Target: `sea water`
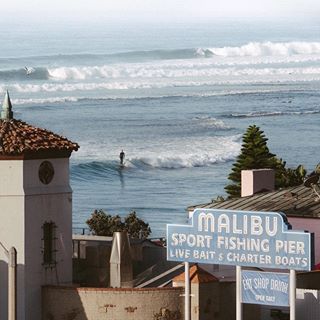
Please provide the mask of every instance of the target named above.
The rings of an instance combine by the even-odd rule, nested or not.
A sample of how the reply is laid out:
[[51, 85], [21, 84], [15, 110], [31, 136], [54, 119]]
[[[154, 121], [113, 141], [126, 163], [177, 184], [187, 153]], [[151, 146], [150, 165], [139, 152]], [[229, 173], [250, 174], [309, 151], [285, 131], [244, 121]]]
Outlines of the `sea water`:
[[[133, 210], [151, 226], [153, 237], [164, 236], [167, 223], [185, 223], [187, 218], [186, 208], [191, 205], [208, 202], [220, 195], [225, 195], [224, 186], [228, 183], [227, 176], [241, 148], [241, 136], [249, 125], [256, 124], [266, 133], [269, 149], [293, 168], [302, 163], [310, 172], [320, 160], [319, 138], [320, 106], [320, 24], [309, 21], [300, 24], [232, 21], [215, 21], [215, 22], [183, 24], [115, 24], [101, 23], [79, 24], [75, 23], [35, 24], [1, 23], [0, 52], [0, 93], [4, 97], [5, 90], [9, 90], [14, 110], [14, 116], [36, 126], [44, 127], [79, 143], [80, 149], [71, 156], [71, 183], [73, 190], [73, 227], [86, 227], [86, 221], [95, 209], [102, 209], [109, 213], [124, 216]], [[119, 167], [119, 154], [122, 149], [126, 152], [125, 167]]]

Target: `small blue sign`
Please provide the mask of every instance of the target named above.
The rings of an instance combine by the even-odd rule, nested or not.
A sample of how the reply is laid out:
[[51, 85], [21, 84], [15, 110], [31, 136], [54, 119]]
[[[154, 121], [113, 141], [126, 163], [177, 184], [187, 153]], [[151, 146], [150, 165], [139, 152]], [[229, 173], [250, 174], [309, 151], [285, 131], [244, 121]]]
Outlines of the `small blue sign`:
[[307, 232], [290, 230], [291, 228], [284, 214], [275, 212], [262, 212], [207, 209], [196, 209], [191, 218], [189, 225], [167, 225], [167, 260], [177, 261], [240, 266], [283, 269], [301, 270], [310, 271], [313, 264], [313, 243], [311, 234]]
[[241, 274], [241, 287], [242, 303], [259, 304], [265, 305], [282, 306], [289, 306], [289, 274], [279, 273], [266, 272], [262, 272], [242, 270]]

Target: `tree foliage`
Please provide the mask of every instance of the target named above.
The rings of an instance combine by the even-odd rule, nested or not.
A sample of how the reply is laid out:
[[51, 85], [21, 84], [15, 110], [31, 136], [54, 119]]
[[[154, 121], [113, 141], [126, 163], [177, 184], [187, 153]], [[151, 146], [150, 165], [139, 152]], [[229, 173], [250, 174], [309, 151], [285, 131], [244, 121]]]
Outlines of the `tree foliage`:
[[125, 217], [123, 222], [119, 215], [115, 215], [113, 216], [104, 212], [103, 210], [94, 210], [90, 218], [86, 222], [88, 225], [90, 230], [94, 235], [105, 236], [112, 236], [114, 232], [121, 231], [127, 231], [131, 238], [141, 239], [145, 239], [151, 234], [151, 230], [149, 224], [138, 218], [135, 211], [132, 212]]
[[241, 193], [241, 170], [258, 169], [275, 169], [275, 189], [298, 185], [302, 183], [304, 178], [306, 175], [306, 171], [302, 165], [299, 165], [296, 169], [286, 168], [286, 162], [281, 159], [278, 159], [274, 154], [270, 152], [267, 143], [268, 140], [261, 129], [255, 125], [250, 125], [243, 136], [241, 152], [237, 158], [228, 177], [233, 183], [226, 186], [225, 189], [229, 196], [230, 197], [239, 197]]
[[132, 211], [124, 220], [124, 228], [132, 238], [144, 239], [148, 237], [150, 235], [151, 231], [149, 224], [138, 218], [135, 211]]

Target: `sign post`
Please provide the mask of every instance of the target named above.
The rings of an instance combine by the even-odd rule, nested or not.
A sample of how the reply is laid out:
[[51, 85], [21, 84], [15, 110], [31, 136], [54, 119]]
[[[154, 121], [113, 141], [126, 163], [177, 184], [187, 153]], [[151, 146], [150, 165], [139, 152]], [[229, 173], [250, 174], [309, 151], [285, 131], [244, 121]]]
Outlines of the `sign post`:
[[185, 320], [190, 320], [190, 292], [190, 277], [189, 272], [190, 274], [189, 267], [189, 262], [185, 262]]
[[[209, 209], [195, 209], [189, 225], [167, 225], [167, 260], [176, 261], [188, 262], [215, 264], [236, 266], [237, 280], [237, 291], [236, 312], [238, 320], [242, 320], [242, 298], [243, 293], [242, 272], [246, 272], [240, 267], [251, 267], [281, 269], [290, 270], [290, 320], [295, 320], [296, 270], [309, 271], [313, 264], [313, 235], [307, 232], [292, 230], [284, 214], [276, 212], [264, 212]], [[190, 310], [190, 291], [187, 296], [187, 279], [186, 280], [186, 301], [185, 308]], [[269, 281], [273, 281], [275, 276], [271, 274]], [[186, 266], [186, 277], [190, 275]]]
[[296, 319], [295, 314], [296, 314], [295, 310], [296, 304], [296, 271], [294, 270], [290, 270], [290, 320], [294, 320]]
[[241, 304], [242, 298], [242, 289], [241, 272], [242, 274], [241, 266], [236, 266], [236, 319], [238, 320], [242, 320], [242, 302]]

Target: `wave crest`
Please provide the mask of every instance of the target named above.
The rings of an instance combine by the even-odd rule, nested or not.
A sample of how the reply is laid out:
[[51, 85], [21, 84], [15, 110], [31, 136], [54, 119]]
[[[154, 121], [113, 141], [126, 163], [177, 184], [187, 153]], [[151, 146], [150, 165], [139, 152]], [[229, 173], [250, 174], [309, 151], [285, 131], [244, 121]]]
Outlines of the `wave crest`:
[[24, 68], [16, 69], [4, 70], [0, 70], [0, 80], [9, 81], [20, 81], [41, 80], [48, 80], [49, 78], [49, 73], [47, 69], [42, 67], [38, 68], [29, 68], [29, 70]]
[[303, 54], [305, 55], [320, 54], [320, 42], [290, 42], [276, 43], [267, 41], [269, 42], [251, 42], [247, 44], [241, 46], [235, 47], [207, 48], [204, 52], [209, 51], [212, 55], [228, 57], [232, 57], [239, 56], [237, 57], [250, 56], [254, 57], [263, 56], [287, 56]]
[[[233, 160], [238, 154], [241, 147], [241, 135], [233, 135], [229, 136], [217, 136], [202, 138], [179, 138], [155, 142], [150, 140], [143, 141], [144, 145], [137, 147], [131, 146], [131, 150], [126, 150], [126, 166], [130, 168], [143, 169], [159, 168], [162, 169], [172, 169], [210, 166], [215, 164]], [[113, 161], [118, 158], [118, 150], [114, 150], [114, 145], [107, 145], [103, 142], [99, 142], [94, 144], [90, 143], [80, 143], [82, 147], [74, 156], [77, 162], [87, 162], [89, 158], [92, 162], [103, 162], [114, 165]], [[110, 150], [107, 159], [105, 153], [100, 150]]]
[[[264, 117], [276, 116], [299, 115], [316, 114], [320, 113], [320, 110], [308, 110], [304, 111], [280, 111], [260, 112], [255, 112], [245, 113], [233, 114], [229, 115], [232, 117], [239, 118], [245, 118]], [[288, 103], [291, 103], [291, 101], [288, 101]]]

